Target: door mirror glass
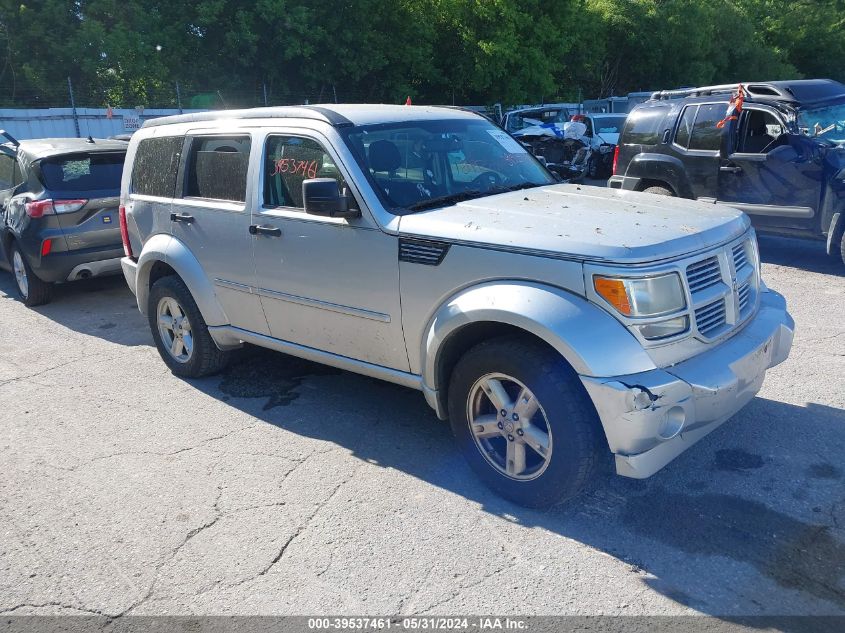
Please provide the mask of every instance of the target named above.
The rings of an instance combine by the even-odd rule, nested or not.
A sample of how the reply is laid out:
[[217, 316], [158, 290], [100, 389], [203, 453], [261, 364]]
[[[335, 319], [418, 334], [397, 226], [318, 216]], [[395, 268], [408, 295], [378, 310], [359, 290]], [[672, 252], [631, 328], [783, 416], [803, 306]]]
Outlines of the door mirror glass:
[[360, 216], [360, 211], [351, 204], [351, 197], [341, 190], [336, 179], [332, 178], [315, 178], [302, 180], [302, 197], [304, 205], [304, 209], [307, 214], [328, 217], [352, 218]]

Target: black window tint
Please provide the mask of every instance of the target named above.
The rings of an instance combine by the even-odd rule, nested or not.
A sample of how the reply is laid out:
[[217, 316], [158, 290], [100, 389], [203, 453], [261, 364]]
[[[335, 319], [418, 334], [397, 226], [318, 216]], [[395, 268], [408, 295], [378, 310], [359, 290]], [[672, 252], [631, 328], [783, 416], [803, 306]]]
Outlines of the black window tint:
[[694, 106], [687, 106], [684, 110], [679, 123], [675, 137], [675, 143], [682, 147], [687, 148], [688, 146], [698, 106], [692, 105]]
[[0, 154], [0, 190], [6, 190], [11, 188], [14, 183], [15, 159], [5, 154]]
[[190, 158], [188, 162], [186, 184], [186, 196], [193, 197], [240, 202], [245, 201], [246, 183], [251, 139], [247, 136], [231, 137], [214, 136], [216, 137], [197, 137], [192, 141]]
[[178, 168], [185, 137], [179, 136], [144, 139], [139, 143], [134, 160], [131, 182], [131, 191], [138, 194], [170, 198], [174, 197], [175, 186]]
[[41, 163], [42, 180], [47, 190], [69, 192], [106, 191], [119, 192], [125, 153], [97, 153], [68, 155], [45, 159]]
[[267, 139], [264, 161], [265, 176], [264, 181], [264, 205], [270, 207], [282, 206], [286, 207], [303, 208], [302, 183], [305, 179], [322, 178], [335, 178], [343, 188], [342, 177], [332, 158], [319, 143], [311, 139], [288, 136], [274, 136]]
[[662, 107], [648, 107], [635, 110], [628, 116], [623, 134], [623, 144], [657, 145], [660, 141], [660, 128], [668, 108]]
[[728, 103], [719, 103], [717, 104], [707, 104], [699, 106], [692, 133], [689, 145], [689, 149], [716, 151], [720, 150], [720, 142], [722, 130], [716, 127], [719, 121], [726, 117]]

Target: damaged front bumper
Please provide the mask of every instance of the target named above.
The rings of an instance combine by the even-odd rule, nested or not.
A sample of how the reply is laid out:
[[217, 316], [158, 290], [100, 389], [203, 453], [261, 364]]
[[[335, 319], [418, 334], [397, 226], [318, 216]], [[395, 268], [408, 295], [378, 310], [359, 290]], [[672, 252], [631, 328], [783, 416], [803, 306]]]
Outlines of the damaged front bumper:
[[643, 478], [651, 476], [700, 439], [722, 424], [752, 399], [760, 389], [767, 369], [787, 359], [793, 339], [794, 321], [787, 312], [784, 298], [775, 292], [766, 291], [761, 294], [761, 303], [758, 313], [741, 331], [712, 349], [671, 367], [625, 376], [600, 378], [580, 376], [600, 416], [611, 451], [615, 454], [617, 473], [626, 477]]

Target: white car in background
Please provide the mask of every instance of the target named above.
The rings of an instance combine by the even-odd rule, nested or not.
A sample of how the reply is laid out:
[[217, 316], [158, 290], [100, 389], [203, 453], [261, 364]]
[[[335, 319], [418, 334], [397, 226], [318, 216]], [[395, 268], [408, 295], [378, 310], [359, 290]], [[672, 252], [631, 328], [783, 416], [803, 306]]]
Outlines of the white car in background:
[[610, 175], [613, 152], [618, 141], [628, 115], [617, 113], [587, 113], [572, 116], [572, 120], [584, 123], [587, 127], [584, 137], [592, 150], [592, 155], [587, 167], [587, 177], [592, 178], [604, 178]]

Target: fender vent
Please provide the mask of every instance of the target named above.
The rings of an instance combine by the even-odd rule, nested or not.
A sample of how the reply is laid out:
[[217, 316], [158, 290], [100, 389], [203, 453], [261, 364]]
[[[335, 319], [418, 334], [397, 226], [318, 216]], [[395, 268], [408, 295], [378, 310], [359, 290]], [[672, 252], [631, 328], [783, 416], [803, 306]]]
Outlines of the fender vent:
[[439, 242], [408, 239], [402, 238], [399, 242], [399, 260], [403, 262], [414, 263], [433, 266], [439, 265], [445, 257], [449, 249], [449, 244]]

